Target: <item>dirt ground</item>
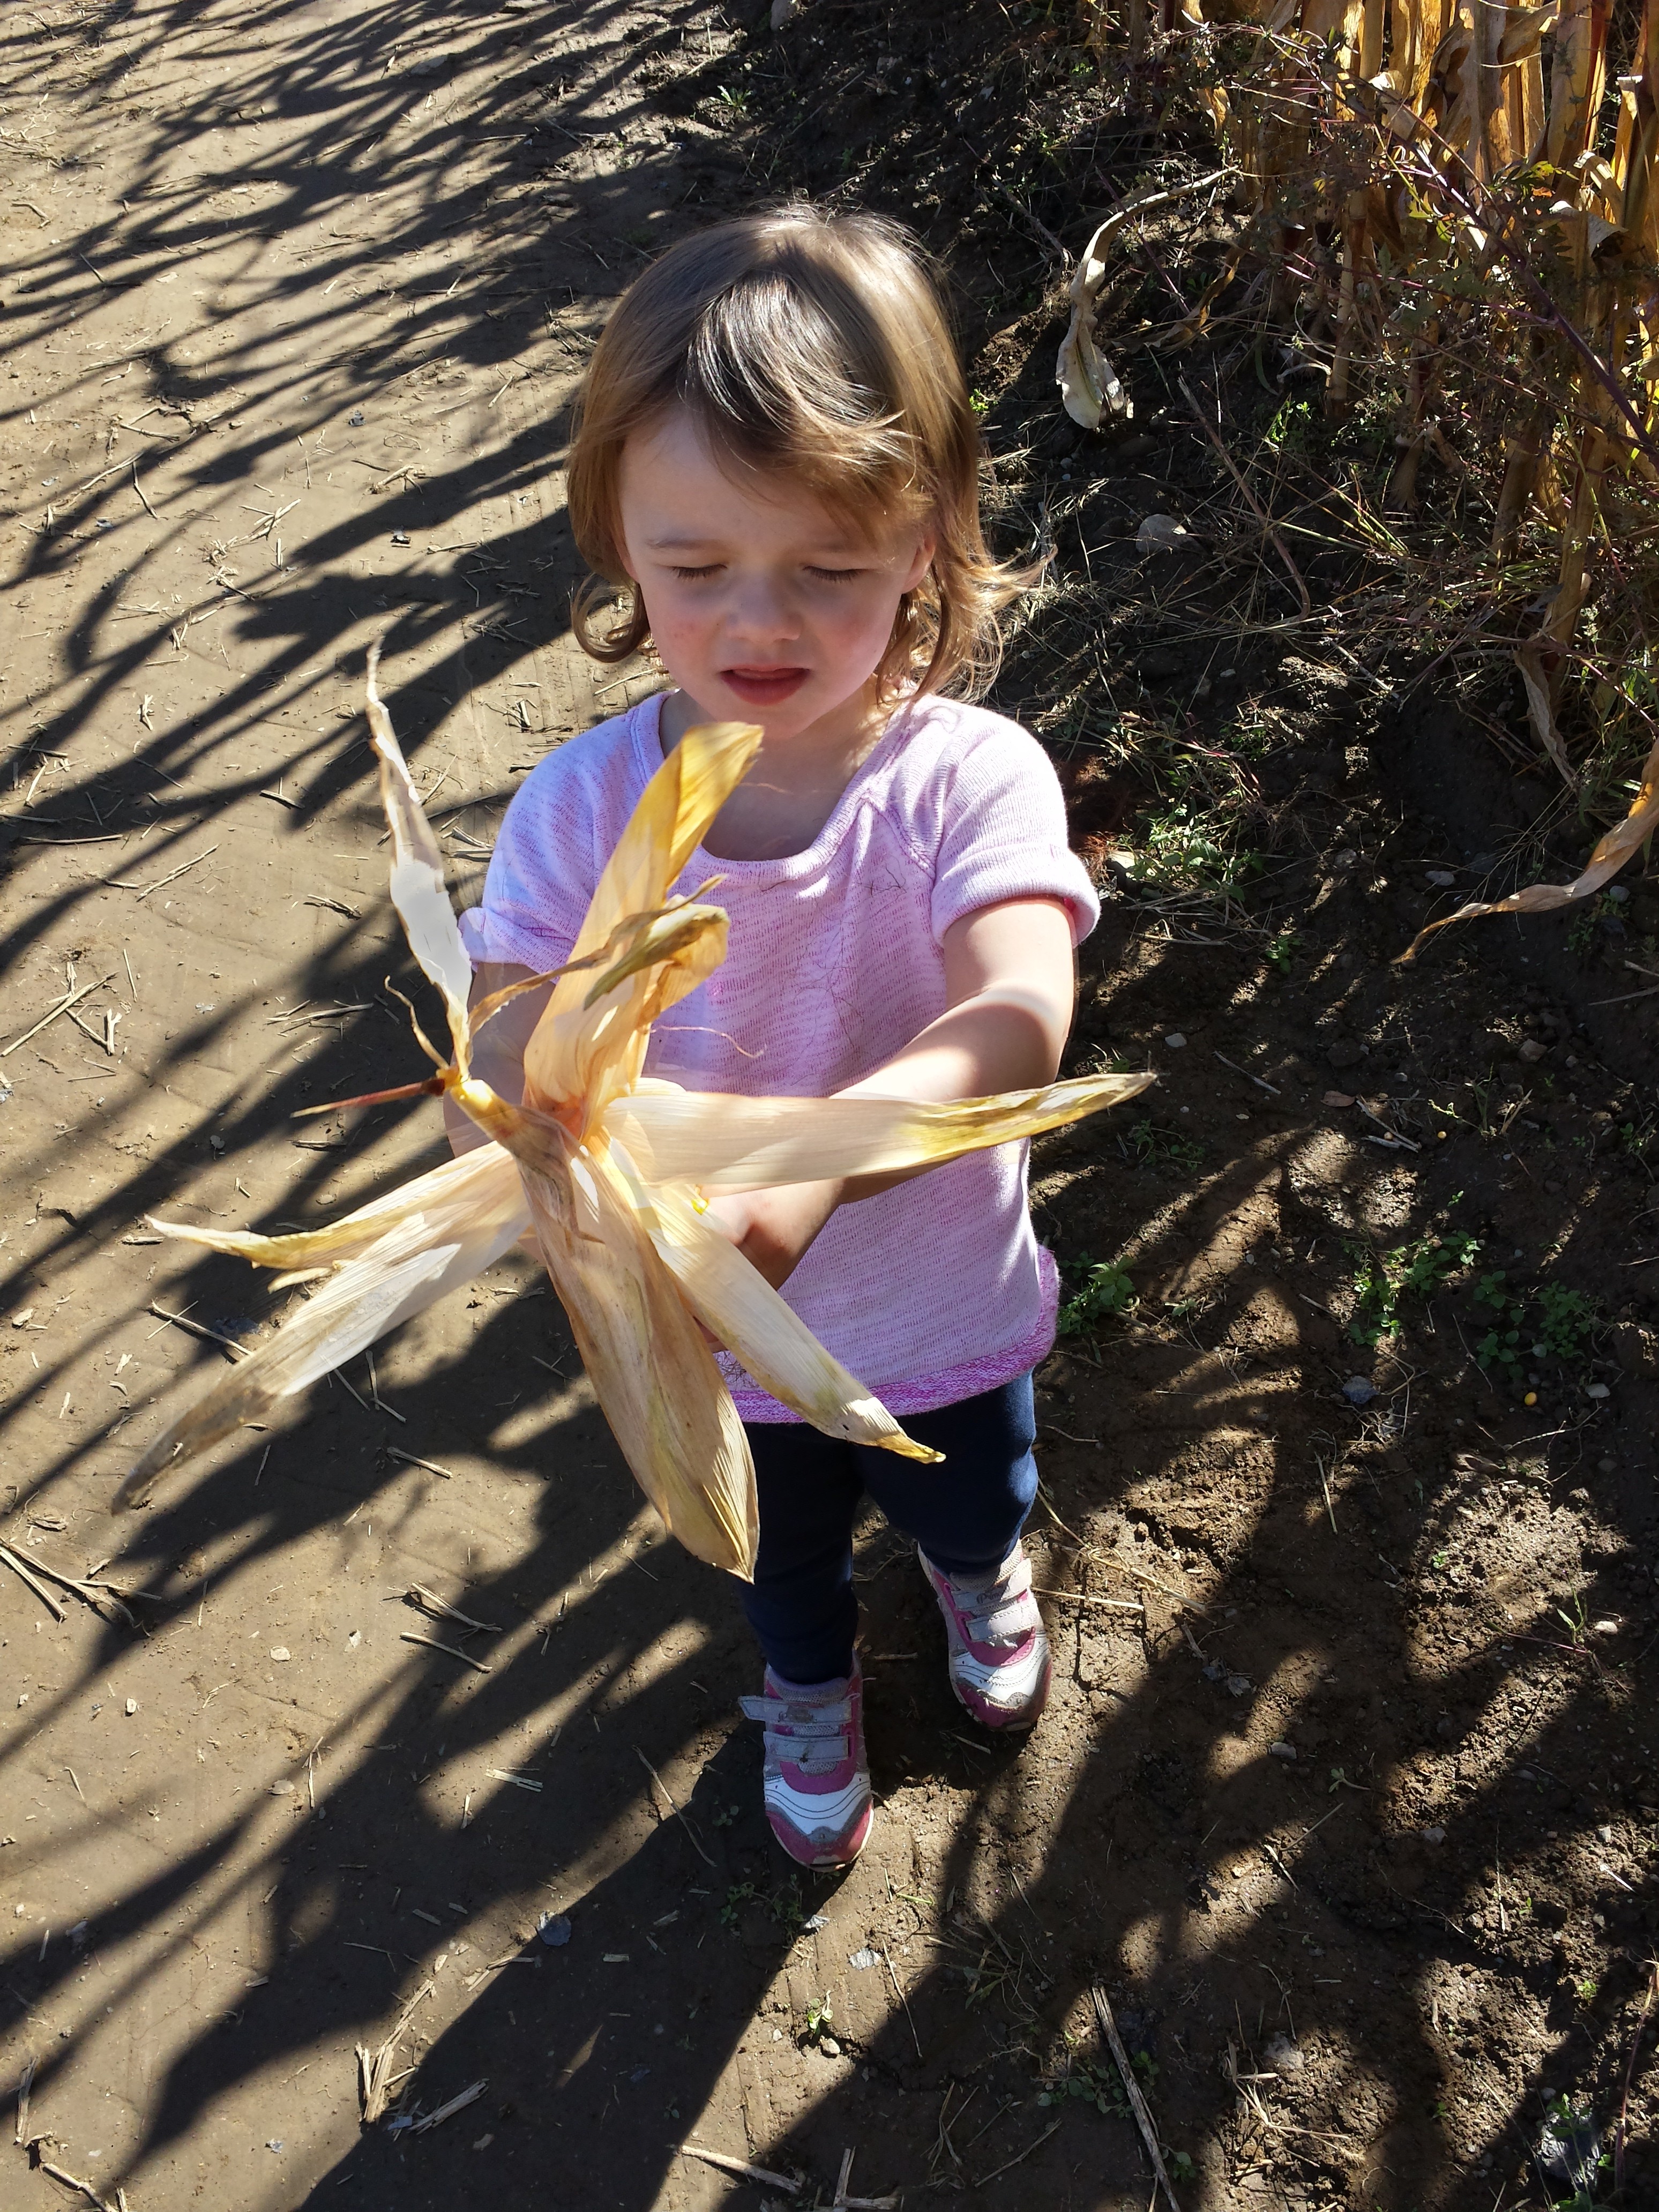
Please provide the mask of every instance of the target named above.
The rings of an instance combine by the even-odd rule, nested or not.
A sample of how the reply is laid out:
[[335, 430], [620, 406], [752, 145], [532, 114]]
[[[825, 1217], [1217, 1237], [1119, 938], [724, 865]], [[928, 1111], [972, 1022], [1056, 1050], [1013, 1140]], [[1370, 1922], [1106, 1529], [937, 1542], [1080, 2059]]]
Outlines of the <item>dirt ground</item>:
[[[1352, 654], [1316, 562], [1307, 618], [1267, 549], [1219, 556], [1227, 481], [1146, 364], [1133, 428], [1089, 441], [1055, 411], [1059, 228], [1074, 248], [1109, 197], [1180, 143], [1112, 118], [1060, 8], [814, 0], [775, 39], [762, 9], [508, 0], [496, 7], [108, 3], [13, 7], [3, 27], [5, 912], [0, 1620], [0, 2089], [21, 2095], [0, 2205], [220, 2209], [828, 2205], [849, 2150], [852, 2195], [1017, 2212], [1146, 2212], [1156, 2185], [1098, 2018], [1110, 2006], [1184, 2208], [1534, 2208], [1571, 2196], [1570, 2156], [1534, 2157], [1563, 2098], [1591, 2203], [1659, 2203], [1652, 2122], [1658, 1258], [1653, 1105], [1659, 885], [1571, 920], [1473, 926], [1405, 969], [1389, 963], [1424, 919], [1534, 853], [1554, 873], [1583, 849], [1583, 826], [1405, 653]], [[1037, 1146], [1033, 1204], [1063, 1261], [1121, 1265], [1138, 1304], [1067, 1337], [1042, 1374], [1043, 1496], [1031, 1534], [1058, 1665], [1049, 1717], [1028, 1744], [981, 1741], [947, 1694], [940, 1626], [905, 1548], [873, 1521], [860, 1549], [877, 1832], [845, 1880], [794, 1875], [765, 1837], [757, 1737], [735, 1716], [757, 1667], [728, 1586], [663, 1541], [607, 1437], [546, 1285], [509, 1262], [130, 1517], [110, 1502], [134, 1450], [295, 1297], [154, 1238], [151, 1209], [248, 1225], [317, 1221], [439, 1156], [429, 1108], [296, 1124], [295, 1109], [421, 1073], [392, 983], [409, 985], [358, 706], [365, 646], [384, 634], [392, 712], [466, 898], [524, 769], [657, 680], [643, 664], [606, 680], [572, 646], [560, 465], [574, 382], [611, 298], [647, 256], [717, 211], [794, 189], [908, 215], [946, 260], [988, 426], [1005, 543], [1056, 555], [994, 697], [1050, 739], [1109, 902], [1086, 953], [1073, 1066], [1156, 1066], [1154, 1103]], [[1237, 895], [1169, 895], [1140, 865], [1157, 790], [1137, 730], [1233, 776], [1259, 872]], [[1005, 189], [994, 155], [1015, 127], [1070, 162], [1046, 200]], [[392, 2039], [386, 2117], [362, 2124], [358, 2061]], [[1134, 532], [1153, 511], [1188, 525], [1189, 549], [1143, 559]], [[432, 1620], [405, 1600], [418, 1583], [488, 1627]], [[753, 2181], [683, 2154], [691, 2141], [771, 2173]]]

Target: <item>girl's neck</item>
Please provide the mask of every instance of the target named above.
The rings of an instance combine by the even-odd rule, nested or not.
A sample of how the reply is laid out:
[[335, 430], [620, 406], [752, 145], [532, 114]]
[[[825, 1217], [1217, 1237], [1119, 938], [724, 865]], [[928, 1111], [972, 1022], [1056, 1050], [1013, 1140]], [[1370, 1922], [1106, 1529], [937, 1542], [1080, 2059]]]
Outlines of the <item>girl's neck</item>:
[[[892, 711], [872, 699], [855, 704], [858, 711], [836, 714], [833, 726], [806, 730], [781, 741], [765, 738], [746, 776], [712, 823], [702, 842], [710, 856], [740, 862], [784, 859], [808, 849], [821, 832], [855, 774], [880, 743]], [[666, 694], [660, 710], [660, 743], [666, 757], [687, 731], [708, 718], [684, 690]]]

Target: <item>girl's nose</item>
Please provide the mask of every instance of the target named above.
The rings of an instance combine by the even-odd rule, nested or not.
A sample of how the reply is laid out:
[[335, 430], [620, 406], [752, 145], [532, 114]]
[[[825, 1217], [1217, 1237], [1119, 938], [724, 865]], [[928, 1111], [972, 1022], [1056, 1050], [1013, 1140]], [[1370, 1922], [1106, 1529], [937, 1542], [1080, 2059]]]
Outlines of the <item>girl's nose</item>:
[[781, 580], [763, 575], [741, 579], [728, 609], [728, 624], [733, 634], [748, 641], [772, 642], [796, 636], [800, 627], [792, 595]]

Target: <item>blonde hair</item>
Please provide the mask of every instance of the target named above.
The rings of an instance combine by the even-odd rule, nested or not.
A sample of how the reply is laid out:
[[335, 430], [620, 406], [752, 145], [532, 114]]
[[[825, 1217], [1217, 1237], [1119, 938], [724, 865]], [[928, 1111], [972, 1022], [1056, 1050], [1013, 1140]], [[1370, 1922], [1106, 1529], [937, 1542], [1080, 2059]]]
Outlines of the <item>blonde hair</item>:
[[837, 517], [866, 532], [872, 515], [923, 525], [936, 538], [928, 574], [904, 597], [876, 678], [882, 695], [981, 688], [997, 665], [997, 612], [1030, 578], [992, 557], [983, 538], [979, 504], [980, 435], [939, 295], [916, 241], [897, 225], [867, 215], [828, 216], [799, 204], [720, 224], [672, 247], [624, 293], [597, 345], [581, 395], [568, 477], [568, 504], [576, 544], [595, 574], [577, 595], [573, 617], [579, 642], [597, 659], [618, 662], [646, 643], [651, 623], [637, 587], [620, 623], [601, 634], [593, 626], [607, 586], [628, 585], [617, 504], [623, 447], [677, 404], [688, 409], [718, 458], [799, 481]]

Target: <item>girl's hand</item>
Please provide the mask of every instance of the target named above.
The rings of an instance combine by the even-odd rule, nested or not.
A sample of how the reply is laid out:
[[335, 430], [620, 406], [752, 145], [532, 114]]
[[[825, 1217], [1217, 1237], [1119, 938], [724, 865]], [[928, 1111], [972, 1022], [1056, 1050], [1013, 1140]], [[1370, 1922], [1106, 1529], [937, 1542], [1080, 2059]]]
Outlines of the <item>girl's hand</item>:
[[836, 1180], [734, 1194], [720, 1194], [708, 1200], [708, 1218], [722, 1231], [775, 1289], [783, 1285], [841, 1202], [844, 1186]]

